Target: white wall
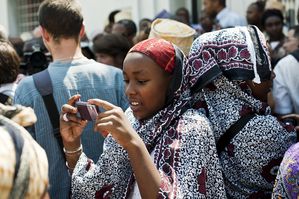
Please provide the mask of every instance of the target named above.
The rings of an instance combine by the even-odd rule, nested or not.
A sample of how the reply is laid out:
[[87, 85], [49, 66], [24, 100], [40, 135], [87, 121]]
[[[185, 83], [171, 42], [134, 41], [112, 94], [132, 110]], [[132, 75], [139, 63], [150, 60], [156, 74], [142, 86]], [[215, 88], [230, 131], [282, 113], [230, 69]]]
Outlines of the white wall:
[[226, 6], [236, 12], [242, 16], [246, 17], [246, 15], [247, 7], [252, 3], [256, 1], [257, 0], [226, 0], [226, 4], [227, 4]]
[[141, 0], [143, 1], [137, 0], [96, 0], [79, 0], [82, 6], [82, 9], [85, 21], [86, 31], [89, 37], [97, 32], [101, 31], [108, 22], [108, 16], [111, 11], [119, 9], [128, 9], [132, 11], [132, 18], [137, 24], [140, 19], [145, 17], [149, 18], [153, 18], [158, 11], [159, 13], [159, 9], [164, 7], [169, 8], [169, 0]]
[[7, 0], [0, 0], [0, 24], [4, 26], [7, 30], [9, 34], [9, 30], [8, 30], [9, 28], [8, 15], [9, 17], [8, 13], [8, 9]]

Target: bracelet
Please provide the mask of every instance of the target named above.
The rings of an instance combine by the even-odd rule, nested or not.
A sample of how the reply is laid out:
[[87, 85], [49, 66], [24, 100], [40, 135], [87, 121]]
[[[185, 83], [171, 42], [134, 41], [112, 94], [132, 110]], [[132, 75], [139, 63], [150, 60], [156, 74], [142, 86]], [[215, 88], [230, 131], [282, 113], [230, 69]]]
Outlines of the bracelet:
[[64, 146], [63, 149], [64, 153], [68, 155], [72, 155], [82, 151], [83, 149], [83, 147], [81, 143], [80, 145], [77, 149], [70, 151], [72, 150], [66, 150]]

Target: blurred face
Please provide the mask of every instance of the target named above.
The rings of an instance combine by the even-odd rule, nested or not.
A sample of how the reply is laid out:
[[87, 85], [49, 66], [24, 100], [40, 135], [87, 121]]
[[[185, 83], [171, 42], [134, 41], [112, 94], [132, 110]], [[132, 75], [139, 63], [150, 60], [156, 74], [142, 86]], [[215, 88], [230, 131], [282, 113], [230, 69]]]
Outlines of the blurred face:
[[283, 24], [280, 18], [276, 16], [270, 16], [272, 17], [268, 17], [265, 22], [265, 31], [269, 34], [270, 38], [271, 41], [275, 41], [279, 40], [282, 33]]
[[189, 16], [187, 12], [183, 10], [181, 10], [177, 12], [176, 15], [176, 16], [179, 20], [180, 21], [183, 23], [187, 24], [188, 26], [189, 24]]
[[148, 119], [155, 115], [158, 111], [162, 109], [165, 105], [167, 89], [170, 81], [170, 76], [158, 65], [154, 61], [148, 57], [140, 53], [133, 53], [128, 54], [124, 62], [123, 72], [126, 89], [125, 90], [126, 96], [128, 97], [129, 103], [135, 117], [139, 120]]
[[257, 25], [259, 23], [260, 17], [260, 13], [259, 13], [256, 5], [250, 5], [247, 10], [246, 17], [248, 24], [255, 25]]
[[117, 34], [122, 35], [126, 37], [127, 37], [127, 29], [121, 24], [120, 24], [117, 23], [113, 24], [111, 33], [113, 34]]
[[284, 48], [287, 52], [288, 53], [290, 53], [296, 50], [297, 48], [298, 50], [299, 44], [299, 40], [295, 37], [294, 36], [295, 30], [293, 29], [289, 31], [287, 37], [287, 38], [283, 46]]
[[272, 87], [272, 83], [274, 78], [275, 78], [275, 74], [276, 73], [272, 72], [270, 80], [264, 81], [259, 84], [253, 82], [248, 80], [247, 83], [250, 88], [252, 92], [252, 95], [257, 99], [258, 99], [263, 102], [267, 102], [267, 96], [270, 91]]
[[113, 66], [116, 66], [115, 63], [114, 57], [111, 56], [107, 54], [103, 53], [96, 53], [96, 60], [97, 62]]
[[217, 11], [215, 10], [217, 1], [213, 0], [204, 0], [203, 2], [204, 6], [204, 10], [208, 16], [213, 17], [215, 17], [217, 15]]

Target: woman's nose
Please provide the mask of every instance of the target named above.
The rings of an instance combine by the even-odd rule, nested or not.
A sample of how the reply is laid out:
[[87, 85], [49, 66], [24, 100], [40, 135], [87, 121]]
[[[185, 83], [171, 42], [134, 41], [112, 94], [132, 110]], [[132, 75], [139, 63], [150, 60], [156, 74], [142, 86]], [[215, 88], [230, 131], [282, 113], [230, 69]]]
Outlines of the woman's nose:
[[136, 90], [134, 85], [130, 82], [131, 83], [127, 83], [125, 87], [125, 92], [126, 96], [128, 96], [136, 94]]

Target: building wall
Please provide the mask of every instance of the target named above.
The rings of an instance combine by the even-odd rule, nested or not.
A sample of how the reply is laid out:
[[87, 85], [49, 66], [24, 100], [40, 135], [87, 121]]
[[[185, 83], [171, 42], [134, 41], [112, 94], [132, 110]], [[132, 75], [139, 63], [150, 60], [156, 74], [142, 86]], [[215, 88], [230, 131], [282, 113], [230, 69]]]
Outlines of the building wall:
[[[110, 12], [117, 9], [124, 9], [132, 11], [132, 19], [137, 23], [142, 18], [153, 18], [159, 12], [164, 9], [172, 13], [174, 13], [176, 9], [183, 6], [189, 9], [191, 14], [191, 0], [107, 0], [79, 0], [82, 6], [85, 22], [87, 34], [89, 36], [95, 35], [98, 32], [102, 30], [107, 23], [108, 19], [107, 18]], [[19, 34], [16, 21], [16, 12], [14, 2], [17, 0], [0, 0], [0, 24], [1, 24], [8, 28], [8, 30], [11, 36], [16, 36]], [[235, 11], [241, 15], [245, 16], [247, 8], [249, 4], [256, 0], [227, 0], [227, 7]], [[297, 10], [299, 6], [299, 0], [280, 0], [285, 4], [286, 8], [286, 14], [296, 16]], [[202, 8], [202, 4], [203, 0], [198, 0], [198, 12]], [[293, 23], [297, 22], [293, 20]]]

